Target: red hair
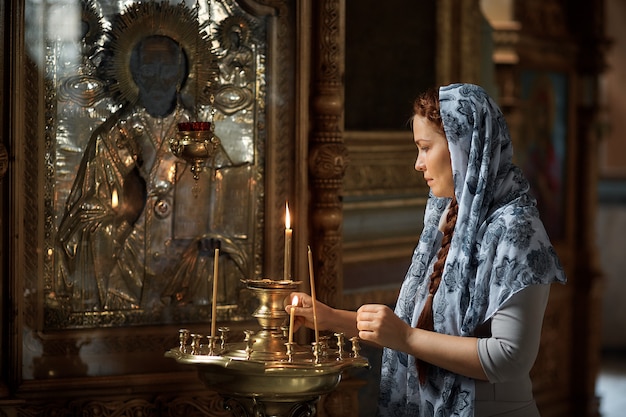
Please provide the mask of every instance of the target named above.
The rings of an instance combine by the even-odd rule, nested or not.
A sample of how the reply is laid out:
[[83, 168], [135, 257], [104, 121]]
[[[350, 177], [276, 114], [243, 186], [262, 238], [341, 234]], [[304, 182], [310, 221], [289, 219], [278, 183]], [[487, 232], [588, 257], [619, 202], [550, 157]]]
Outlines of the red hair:
[[436, 88], [431, 88], [423, 93], [414, 101], [413, 108], [414, 114], [425, 118], [434, 124], [441, 133], [444, 134], [443, 122], [440, 113], [440, 105], [438, 91]]

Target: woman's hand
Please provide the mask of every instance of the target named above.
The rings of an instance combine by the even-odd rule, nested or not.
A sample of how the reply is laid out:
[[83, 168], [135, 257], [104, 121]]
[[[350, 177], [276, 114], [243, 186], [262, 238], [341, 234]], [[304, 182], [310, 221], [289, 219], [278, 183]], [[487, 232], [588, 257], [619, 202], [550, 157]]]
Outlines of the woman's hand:
[[402, 320], [386, 305], [369, 304], [361, 306], [357, 311], [356, 325], [359, 332], [358, 335], [362, 340], [399, 351], [407, 352], [407, 345], [411, 328], [407, 323]]
[[[291, 308], [294, 308], [295, 320], [294, 321], [294, 332], [303, 325], [308, 328], [314, 329], [314, 320], [312, 298], [310, 295], [300, 292], [295, 292], [290, 294], [289, 298], [285, 300], [287, 313], [291, 313]], [[318, 301], [316, 303], [316, 313], [318, 330], [329, 330], [332, 326], [332, 308]], [[295, 297], [298, 297], [297, 304], [295, 307], [291, 306]]]
[[[316, 301], [316, 314], [318, 331], [326, 331], [326, 330], [344, 333], [346, 337], [356, 336], [357, 332], [356, 325], [356, 313], [353, 311], [342, 310], [333, 308], [319, 301]], [[290, 313], [294, 296], [298, 296], [298, 301], [294, 311], [295, 316], [294, 323], [294, 332], [302, 326], [312, 329], [314, 329], [314, 323], [312, 297], [306, 293], [298, 292], [294, 292], [284, 301], [286, 313]]]

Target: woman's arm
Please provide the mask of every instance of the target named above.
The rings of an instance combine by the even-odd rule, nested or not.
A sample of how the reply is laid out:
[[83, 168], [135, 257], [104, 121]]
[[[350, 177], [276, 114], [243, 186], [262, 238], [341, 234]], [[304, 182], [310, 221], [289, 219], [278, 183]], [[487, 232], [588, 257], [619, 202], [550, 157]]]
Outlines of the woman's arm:
[[[544, 312], [549, 293], [549, 285], [536, 285], [527, 288], [514, 295], [492, 318], [490, 337], [484, 338], [453, 336], [411, 327], [397, 316], [387, 305], [364, 305], [356, 312], [335, 309], [318, 302], [316, 306], [319, 330], [331, 330], [344, 333], [349, 337], [358, 335], [363, 341], [404, 352], [437, 366], [471, 378], [496, 382], [514, 378], [523, 373], [527, 373], [532, 366], [537, 353]], [[313, 329], [313, 315], [311, 297], [303, 293], [293, 293], [300, 298], [296, 310], [298, 326], [303, 325]], [[290, 306], [285, 308], [289, 312]]]
[[486, 374], [490, 382], [501, 382], [517, 378], [521, 375], [528, 374], [534, 364], [539, 348], [544, 313], [549, 298], [550, 284], [544, 285], [534, 285], [526, 288], [511, 297], [494, 316], [491, 321], [491, 337], [478, 339], [478, 354]]
[[487, 380], [479, 359], [477, 347], [477, 338], [471, 337], [451, 336], [412, 327], [396, 316], [389, 307], [382, 305], [364, 305], [357, 312], [357, 326], [359, 330], [359, 337], [365, 341], [378, 344], [396, 350], [404, 352], [437, 366], [462, 375], [477, 379]]
[[[487, 379], [478, 357], [476, 338], [453, 336], [446, 335], [420, 329], [413, 328], [396, 316], [390, 308], [384, 305], [363, 305], [357, 312], [335, 309], [328, 306], [318, 301], [316, 307], [318, 330], [330, 330], [344, 333], [346, 337], [359, 336], [363, 341], [377, 345], [405, 352], [438, 366], [463, 375], [478, 379]], [[296, 316], [295, 323], [296, 330], [302, 325], [314, 329], [312, 299], [307, 293], [291, 293], [289, 300], [285, 301], [286, 305], [285, 310], [289, 313], [294, 295], [298, 297], [298, 306], [294, 307]]]
[[396, 316], [388, 307], [379, 305], [367, 305], [360, 308], [357, 313], [357, 326], [360, 331], [358, 336], [364, 340], [379, 344], [410, 354], [434, 365], [471, 378], [496, 382], [518, 378], [521, 374], [527, 374], [534, 363], [538, 349], [544, 313], [549, 294], [549, 285], [533, 285], [514, 295], [500, 309], [491, 320], [491, 336], [484, 338], [454, 336], [413, 328]]

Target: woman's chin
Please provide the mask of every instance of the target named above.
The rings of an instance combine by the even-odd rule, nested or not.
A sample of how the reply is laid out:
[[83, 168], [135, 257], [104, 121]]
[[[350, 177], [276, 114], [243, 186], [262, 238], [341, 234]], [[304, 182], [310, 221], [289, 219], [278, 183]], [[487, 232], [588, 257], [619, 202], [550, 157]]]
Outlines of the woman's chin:
[[453, 192], [445, 192], [437, 188], [435, 188], [431, 187], [430, 190], [432, 195], [439, 198], [452, 198], [453, 196]]

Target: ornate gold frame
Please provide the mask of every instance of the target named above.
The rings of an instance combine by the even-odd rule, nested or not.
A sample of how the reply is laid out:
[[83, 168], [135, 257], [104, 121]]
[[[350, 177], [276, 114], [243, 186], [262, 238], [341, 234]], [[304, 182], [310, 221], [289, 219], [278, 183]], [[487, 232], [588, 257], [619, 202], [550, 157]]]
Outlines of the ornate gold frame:
[[[3, 51], [14, 57], [9, 69], [12, 91], [19, 91], [8, 104], [11, 108], [10, 138], [11, 166], [2, 183], [10, 184], [12, 199], [6, 202], [11, 226], [6, 226], [10, 236], [6, 259], [11, 264], [10, 287], [2, 287], [14, 302], [16, 314], [5, 326], [14, 336], [2, 349], [10, 358], [10, 368], [3, 371], [9, 378], [6, 382], [18, 390], [48, 397], [73, 395], [85, 387], [97, 385], [112, 392], [123, 391], [130, 375], [136, 375], [135, 383], [151, 389], [164, 389], [174, 383], [184, 387], [199, 388], [199, 382], [191, 374], [191, 370], [182, 368], [163, 356], [165, 351], [178, 343], [178, 325], [44, 331], [43, 325], [44, 276], [50, 276], [52, 253], [45, 250], [47, 223], [54, 220], [46, 217], [46, 202], [51, 198], [43, 184], [50, 173], [45, 171], [47, 127], [54, 119], [54, 113], [45, 106], [46, 78], [40, 71], [39, 64], [29, 56], [25, 43], [24, 0], [10, 0], [12, 31], [2, 33], [14, 33], [12, 51]], [[271, 276], [282, 275], [283, 256], [284, 201], [302, 199], [306, 190], [294, 191], [294, 185], [283, 178], [294, 178], [296, 167], [292, 157], [295, 126], [294, 98], [296, 94], [295, 77], [287, 74], [293, 71], [295, 28], [293, 24], [296, 6], [285, 0], [270, 0], [263, 3], [252, 0], [238, 0], [245, 12], [261, 17], [266, 26], [268, 62], [265, 62], [268, 80], [273, 80], [263, 87], [268, 98], [265, 104], [265, 119], [261, 121], [265, 134], [263, 149], [265, 159], [264, 178], [255, 178], [266, 182], [263, 204], [264, 221], [257, 224], [261, 237], [258, 244], [263, 246], [262, 256], [254, 260], [260, 274]], [[123, 38], [122, 52], [132, 48], [133, 38]], [[226, 323], [236, 330], [251, 325], [247, 322]], [[107, 370], [89, 370], [97, 363], [106, 364]], [[193, 52], [193, 44], [181, 38], [181, 44]], [[133, 94], [126, 96], [127, 101], [133, 101]], [[306, 237], [305, 231], [296, 240]]]

